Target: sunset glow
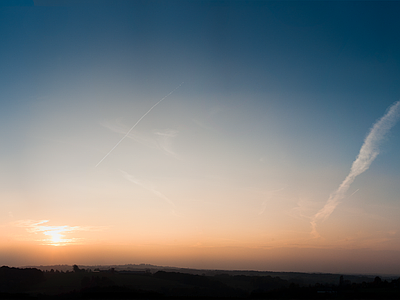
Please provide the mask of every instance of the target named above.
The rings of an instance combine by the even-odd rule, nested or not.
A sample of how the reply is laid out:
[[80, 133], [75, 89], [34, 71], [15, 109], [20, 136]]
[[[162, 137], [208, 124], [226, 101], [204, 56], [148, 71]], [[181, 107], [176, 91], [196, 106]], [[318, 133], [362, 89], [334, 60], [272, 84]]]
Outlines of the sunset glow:
[[103, 231], [104, 228], [85, 227], [75, 226], [70, 226], [66, 225], [60, 226], [48, 225], [49, 221], [47, 220], [36, 221], [32, 220], [22, 220], [15, 222], [11, 223], [11, 228], [14, 227], [21, 228], [25, 230], [19, 237], [19, 239], [36, 243], [43, 245], [62, 246], [85, 243], [88, 242], [83, 238], [66, 238], [67, 234], [68, 236], [79, 235], [79, 231]]
[[47, 231], [49, 232], [44, 232], [44, 234], [49, 236], [51, 237], [51, 241], [50, 239], [49, 244], [55, 246], [59, 246], [65, 244], [66, 241], [69, 242], [66, 240], [64, 239], [64, 235], [60, 234], [59, 231]]

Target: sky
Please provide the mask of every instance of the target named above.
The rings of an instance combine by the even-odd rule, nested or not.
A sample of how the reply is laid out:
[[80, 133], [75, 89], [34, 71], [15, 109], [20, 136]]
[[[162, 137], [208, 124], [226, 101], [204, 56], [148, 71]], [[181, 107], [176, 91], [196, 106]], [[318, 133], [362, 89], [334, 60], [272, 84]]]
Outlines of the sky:
[[0, 2], [0, 265], [19, 266], [65, 264], [150, 264], [192, 268], [378, 274], [399, 274], [400, 262], [400, 106], [400, 2], [394, 1], [178, 1], [117, 1], [22, 0]]

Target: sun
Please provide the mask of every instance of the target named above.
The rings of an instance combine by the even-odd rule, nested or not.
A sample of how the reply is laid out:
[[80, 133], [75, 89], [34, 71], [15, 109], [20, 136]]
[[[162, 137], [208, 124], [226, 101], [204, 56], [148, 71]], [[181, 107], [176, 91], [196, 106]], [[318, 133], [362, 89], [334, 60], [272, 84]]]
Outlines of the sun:
[[64, 236], [62, 234], [58, 233], [51, 233], [50, 235], [51, 239], [51, 243], [54, 245], [60, 245], [61, 242], [62, 244], [63, 238]]
[[68, 244], [71, 240], [65, 238], [64, 232], [69, 232], [70, 230], [64, 226], [58, 226], [60, 227], [55, 227], [47, 229], [48, 230], [42, 230], [45, 235], [51, 237], [45, 241], [48, 243], [46, 244], [56, 246], [60, 246]]

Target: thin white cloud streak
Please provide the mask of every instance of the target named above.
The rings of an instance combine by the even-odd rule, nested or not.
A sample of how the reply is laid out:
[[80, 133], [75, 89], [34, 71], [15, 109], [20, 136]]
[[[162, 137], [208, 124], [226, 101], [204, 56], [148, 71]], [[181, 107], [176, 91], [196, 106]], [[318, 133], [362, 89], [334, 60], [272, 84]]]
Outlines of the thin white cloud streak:
[[397, 101], [388, 109], [385, 115], [374, 124], [369, 133], [365, 139], [363, 144], [356, 159], [353, 163], [350, 172], [336, 191], [332, 193], [324, 207], [318, 211], [310, 221], [312, 228], [311, 232], [315, 237], [319, 237], [316, 227], [318, 222], [326, 220], [332, 213], [340, 202], [340, 200], [344, 198], [346, 193], [356, 177], [366, 171], [379, 153], [379, 146], [381, 141], [398, 120], [400, 115], [400, 101]]
[[165, 96], [155, 104], [138, 120], [130, 129], [118, 142], [101, 160], [97, 163], [95, 167], [96, 167], [114, 150], [130, 133], [140, 122], [146, 115], [150, 113], [152, 109], [153, 109], [165, 99], [178, 89], [184, 82], [183, 81], [180, 85], [168, 94]]
[[128, 173], [122, 170], [119, 170], [123, 175], [124, 178], [133, 183], [138, 185], [147, 190], [151, 192], [158, 197], [166, 201], [167, 203], [173, 207], [175, 207], [175, 204], [167, 197], [163, 194], [147, 184], [145, 184], [139, 181], [131, 175]]
[[[138, 143], [150, 148], [157, 148], [157, 143], [155, 139], [151, 138], [150, 138], [144, 134], [141, 134], [137, 132], [133, 131], [126, 137], [133, 140]], [[113, 123], [110, 122], [104, 123], [101, 125], [108, 129], [117, 133], [124, 134], [126, 133], [126, 126], [118, 122]]]
[[314, 201], [310, 201], [305, 199], [299, 199], [297, 202], [297, 206], [292, 209], [289, 213], [292, 217], [303, 220], [304, 219], [310, 220], [313, 218], [309, 216], [315, 211], [317, 205]]
[[172, 144], [172, 139], [176, 137], [178, 135], [178, 131], [170, 129], [167, 129], [163, 131], [158, 131], [154, 132], [158, 137], [158, 143], [159, 148], [169, 155], [177, 158], [177, 155], [173, 149]]
[[[167, 155], [172, 156], [179, 159], [178, 155], [173, 149], [173, 140], [179, 135], [179, 131], [172, 129], [168, 128], [163, 130], [154, 130], [153, 135], [157, 137], [153, 138], [148, 135], [145, 135], [133, 132], [130, 133], [127, 137], [147, 147], [161, 150]], [[104, 123], [103, 126], [115, 132], [120, 133], [125, 133], [126, 131], [121, 124]]]

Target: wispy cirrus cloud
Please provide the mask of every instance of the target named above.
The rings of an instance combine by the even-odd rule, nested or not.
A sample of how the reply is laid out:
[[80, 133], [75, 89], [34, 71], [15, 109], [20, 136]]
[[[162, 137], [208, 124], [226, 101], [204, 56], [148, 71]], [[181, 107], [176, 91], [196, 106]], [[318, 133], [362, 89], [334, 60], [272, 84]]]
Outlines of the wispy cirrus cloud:
[[281, 188], [279, 189], [273, 190], [266, 192], [265, 193], [265, 200], [262, 202], [261, 207], [261, 208], [258, 214], [260, 215], [264, 213], [268, 206], [268, 203], [273, 199], [275, 199], [282, 197], [282, 196], [279, 197], [279, 193], [283, 191], [284, 189], [285, 188]]
[[[149, 148], [158, 149], [162, 151], [167, 155], [172, 156], [178, 159], [178, 155], [175, 151], [173, 145], [173, 140], [179, 135], [179, 131], [168, 128], [160, 130], [154, 130], [151, 135], [138, 132], [132, 130], [126, 137]], [[118, 120], [113, 123], [109, 122], [101, 124], [108, 129], [118, 133], [123, 134], [127, 130], [125, 126]]]
[[132, 130], [140, 123], [142, 119], [146, 117], [147, 113], [148, 114], [158, 105], [166, 98], [176, 91], [184, 82], [181, 83], [181, 84], [168, 94], [165, 96], [151, 107], [146, 113], [141, 116], [138, 120], [126, 133], [108, 153], [97, 163], [95, 167], [96, 167], [101, 164], [102, 161], [109, 155], [110, 155], [113, 150], [127, 137], [128, 137]]
[[154, 187], [151, 184], [142, 182], [137, 179], [132, 175], [122, 170], [119, 171], [123, 174], [123, 176], [124, 178], [133, 183], [136, 184], [149, 191], [158, 197], [162, 199], [166, 202], [173, 207], [175, 207], [175, 204], [166, 196], [160, 192]]
[[[92, 226], [74, 226], [64, 225], [58, 226], [52, 225], [48, 225], [49, 220], [20, 220], [12, 223], [12, 225], [18, 227], [23, 228], [30, 234], [36, 235], [40, 234], [39, 237], [34, 238], [34, 240], [39, 242], [44, 245], [61, 246], [73, 244], [78, 244], [83, 242], [85, 240], [82, 238], [67, 238], [65, 234], [70, 234], [77, 231], [100, 231], [106, 229], [106, 227]], [[28, 240], [33, 237], [27, 237]]]
[[312, 227], [311, 233], [316, 237], [319, 237], [316, 227], [318, 222], [323, 221], [329, 217], [343, 198], [345, 197], [346, 193], [356, 177], [366, 171], [379, 153], [379, 147], [381, 142], [390, 129], [395, 125], [399, 118], [400, 114], [400, 101], [396, 101], [392, 106], [390, 106], [385, 115], [374, 124], [367, 135], [356, 159], [353, 163], [349, 173], [336, 191], [332, 193], [323, 208], [318, 211], [311, 219], [310, 223]]
[[167, 129], [166, 130], [162, 130], [156, 131], [153, 133], [158, 136], [157, 142], [160, 149], [161, 149], [166, 153], [172, 156], [177, 157], [177, 155], [173, 148], [172, 141], [172, 139], [176, 137], [178, 134], [178, 130]]

